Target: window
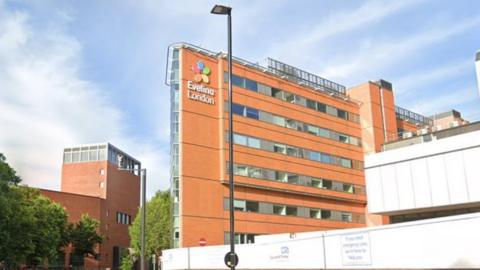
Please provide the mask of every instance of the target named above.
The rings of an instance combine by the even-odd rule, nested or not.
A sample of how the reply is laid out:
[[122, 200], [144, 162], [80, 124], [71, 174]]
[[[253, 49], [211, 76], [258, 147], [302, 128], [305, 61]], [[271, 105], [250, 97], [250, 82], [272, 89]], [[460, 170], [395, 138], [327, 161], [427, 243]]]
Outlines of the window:
[[342, 166], [348, 168], [352, 168], [352, 165], [351, 160], [346, 159], [342, 158], [340, 159], [341, 165]]
[[285, 127], [285, 118], [279, 116], [275, 116], [274, 114], [273, 119], [273, 123], [280, 126]]
[[236, 86], [238, 86], [244, 88], [245, 88], [245, 79], [239, 76], [235, 75], [232, 74], [232, 84]]
[[307, 132], [314, 135], [318, 135], [319, 132], [319, 128], [315, 126], [309, 125], [307, 127]]
[[131, 224], [131, 216], [127, 214], [121, 212], [117, 212], [116, 219], [118, 224], [122, 224], [129, 225]]
[[344, 119], [348, 120], [348, 112], [344, 111], [345, 110], [338, 109], [337, 111], [338, 117]]
[[255, 178], [262, 178], [262, 169], [253, 167], [250, 167], [248, 171], [250, 177]]
[[306, 99], [303, 97], [296, 95], [295, 98], [295, 103], [300, 105], [304, 107], [306, 107]]
[[315, 110], [317, 109], [317, 102], [309, 99], [307, 99], [306, 102], [307, 107]]
[[322, 188], [322, 179], [315, 178], [311, 178], [311, 186], [314, 187], [318, 188]]
[[327, 154], [321, 154], [321, 162], [323, 163], [327, 163], [327, 164], [331, 163], [331, 156]]
[[329, 130], [321, 128], [319, 128], [319, 133], [318, 135], [325, 138], [330, 138], [330, 134], [331, 132]]
[[235, 165], [234, 168], [234, 174], [237, 175], [244, 176], [248, 176], [248, 167], [244, 165]]
[[260, 140], [255, 138], [249, 137], [248, 138], [248, 146], [254, 148], [260, 149]]
[[288, 173], [288, 183], [293, 184], [298, 184], [299, 182], [299, 175], [295, 174]]
[[338, 116], [337, 112], [337, 108], [331, 106], [327, 106], [326, 109], [327, 114], [333, 115], [334, 116]]
[[287, 152], [286, 152], [288, 156], [292, 156], [297, 157], [299, 156], [299, 149], [295, 147], [289, 146], [287, 146]]
[[318, 103], [318, 105], [317, 110], [321, 112], [326, 113], [327, 111], [327, 105], [326, 105], [322, 103]]
[[297, 129], [297, 123], [296, 121], [291, 119], [287, 119], [286, 122], [286, 127], [292, 129]]
[[242, 200], [234, 200], [234, 210], [239, 211], [245, 211], [246, 209], [246, 201]]
[[275, 171], [275, 180], [282, 182], [287, 182], [287, 174], [283, 172]]
[[349, 141], [349, 137], [347, 135], [339, 134], [339, 141], [341, 142], [348, 143]]
[[232, 106], [232, 113], [235, 114], [239, 115], [244, 116], [244, 113], [245, 107], [241, 105], [233, 103]]
[[290, 103], [295, 103], [295, 95], [291, 93], [285, 92], [284, 93], [285, 101], [286, 101]]
[[245, 88], [249, 90], [255, 91], [256, 92], [258, 91], [258, 87], [257, 82], [249, 79], [245, 79]]
[[310, 209], [310, 217], [312, 218], [321, 219], [321, 212], [318, 210], [314, 209]]
[[286, 213], [286, 206], [284, 205], [273, 205], [273, 213], [279, 215], [285, 215]]
[[344, 212], [342, 212], [341, 215], [341, 220], [347, 222], [352, 222], [352, 213]]
[[246, 211], [249, 212], [259, 212], [259, 204], [258, 202], [248, 201], [246, 203]]
[[292, 206], [286, 206], [286, 215], [291, 216], [297, 216], [297, 209], [299, 208]]
[[274, 152], [285, 154], [286, 154], [286, 146], [282, 144], [279, 144], [275, 143], [274, 146]]
[[325, 189], [332, 189], [332, 182], [333, 181], [329, 180], [322, 179], [322, 185], [321, 187]]
[[247, 146], [247, 137], [242, 135], [236, 134], [234, 134], [234, 142], [235, 144], [239, 144], [242, 145]]
[[248, 108], [247, 106], [246, 111], [246, 116], [250, 118], [257, 119], [258, 121], [259, 117], [259, 112], [258, 110], [253, 108]]
[[321, 218], [324, 219], [330, 219], [331, 217], [331, 211], [329, 210], [321, 210]]
[[272, 97], [274, 97], [278, 99], [282, 99], [283, 101], [283, 91], [281, 90], [276, 88], [272, 88]]
[[350, 184], [343, 184], [343, 191], [346, 192], [350, 193], [354, 193], [354, 186]]
[[321, 157], [320, 153], [312, 151], [310, 152], [309, 153], [309, 159], [312, 160], [316, 161], [320, 161], [320, 155]]

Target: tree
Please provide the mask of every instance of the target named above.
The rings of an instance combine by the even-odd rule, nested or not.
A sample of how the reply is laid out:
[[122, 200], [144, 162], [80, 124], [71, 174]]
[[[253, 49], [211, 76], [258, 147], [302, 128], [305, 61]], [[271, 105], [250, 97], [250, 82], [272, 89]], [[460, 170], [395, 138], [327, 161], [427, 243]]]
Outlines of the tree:
[[[148, 257], [155, 255], [156, 259], [161, 255], [162, 250], [170, 248], [172, 235], [171, 230], [171, 221], [172, 223], [170, 192], [168, 191], [158, 191], [155, 195], [147, 204], [146, 212], [146, 232], [145, 236], [146, 247], [145, 252]], [[136, 255], [140, 254], [140, 238], [141, 222], [140, 218], [141, 208], [132, 225], [129, 229], [129, 233], [131, 241], [131, 245]]]
[[104, 238], [96, 232], [100, 224], [98, 220], [90, 218], [88, 214], [84, 214], [78, 222], [74, 224], [70, 224], [67, 228], [66, 237], [66, 242], [73, 245], [74, 249], [73, 254], [82, 258], [87, 255], [96, 256], [95, 248], [97, 244], [101, 244]]
[[0, 155], [0, 182], [2, 182], [10, 184], [15, 184], [15, 185], [21, 182], [21, 178], [17, 175], [15, 170], [9, 166], [10, 165], [6, 162], [6, 158], [1, 152]]
[[34, 267], [45, 262], [46, 260], [50, 261], [57, 258], [60, 251], [65, 245], [65, 235], [68, 222], [67, 220], [68, 216], [64, 208], [59, 204], [53, 202], [48, 198], [39, 194], [38, 190], [36, 190], [29, 188], [24, 188], [27, 194], [26, 199], [33, 211], [33, 221], [34, 225], [33, 244], [34, 248], [32, 252], [27, 255], [27, 264]]
[[18, 188], [13, 188], [8, 185], [0, 183], [0, 264], [2, 263], [8, 268], [13, 268], [19, 265], [26, 262], [28, 255], [34, 252], [34, 244], [33, 239], [35, 227], [34, 226], [34, 221], [33, 208], [28, 207], [25, 197], [25, 193]]
[[1, 196], [0, 202], [3, 206], [0, 211], [0, 236], [2, 240], [0, 244], [0, 261], [4, 261], [8, 266], [13, 267], [19, 264], [25, 264], [34, 267], [45, 262], [56, 258], [60, 250], [64, 245], [64, 231], [67, 224], [67, 215], [63, 207], [40, 194], [38, 190], [32, 188], [24, 187], [10, 186]]

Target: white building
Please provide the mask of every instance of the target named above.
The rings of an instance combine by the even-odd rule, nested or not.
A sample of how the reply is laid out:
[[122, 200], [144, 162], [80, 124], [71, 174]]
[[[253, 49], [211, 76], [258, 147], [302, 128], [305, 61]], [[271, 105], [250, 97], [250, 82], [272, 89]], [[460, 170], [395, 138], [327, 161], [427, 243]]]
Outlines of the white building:
[[475, 64], [476, 68], [476, 74], [478, 87], [479, 93], [480, 95], [480, 52], [479, 50], [476, 54], [476, 60]]
[[392, 223], [474, 212], [480, 212], [480, 122], [470, 124], [390, 143], [384, 145], [385, 151], [371, 155], [365, 156], [365, 169], [369, 213], [388, 215]]

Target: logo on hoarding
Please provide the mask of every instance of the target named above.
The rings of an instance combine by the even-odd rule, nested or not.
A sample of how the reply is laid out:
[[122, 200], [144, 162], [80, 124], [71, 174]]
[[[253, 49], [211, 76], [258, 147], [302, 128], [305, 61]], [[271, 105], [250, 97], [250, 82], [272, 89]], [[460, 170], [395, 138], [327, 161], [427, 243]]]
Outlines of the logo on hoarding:
[[214, 89], [203, 85], [202, 83], [209, 84], [210, 80], [209, 81], [209, 76], [211, 72], [210, 68], [206, 66], [204, 62], [199, 59], [193, 67], [192, 65], [192, 70], [194, 74], [193, 81], [188, 79], [187, 84], [187, 98], [198, 101], [204, 103], [214, 105], [215, 103], [214, 99], [215, 93]]
[[209, 76], [211, 72], [210, 68], [205, 65], [203, 61], [199, 60], [200, 61], [197, 61], [196, 65], [192, 66], [192, 69], [194, 73], [194, 81], [198, 83], [203, 82], [208, 84], [209, 82]]
[[282, 246], [280, 247], [280, 251], [281, 252], [277, 253], [278, 251], [271, 255], [270, 256], [270, 260], [273, 261], [277, 261], [281, 262], [288, 261], [289, 259], [290, 251], [288, 246]]

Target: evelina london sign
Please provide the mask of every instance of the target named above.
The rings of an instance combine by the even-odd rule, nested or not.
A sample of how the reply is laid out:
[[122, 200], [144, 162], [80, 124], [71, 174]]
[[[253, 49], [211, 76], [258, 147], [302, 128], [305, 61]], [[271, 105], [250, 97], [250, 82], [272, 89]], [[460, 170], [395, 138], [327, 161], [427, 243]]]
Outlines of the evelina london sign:
[[206, 66], [202, 61], [197, 61], [196, 65], [193, 66], [192, 69], [194, 73], [194, 81], [188, 80], [187, 83], [187, 97], [190, 99], [209, 104], [214, 105], [215, 103], [214, 99], [215, 93], [214, 89], [203, 85], [202, 82], [208, 84], [209, 82], [209, 76], [211, 72], [210, 68]]

